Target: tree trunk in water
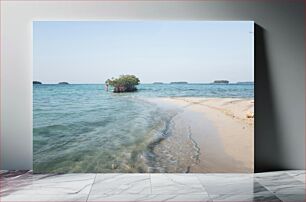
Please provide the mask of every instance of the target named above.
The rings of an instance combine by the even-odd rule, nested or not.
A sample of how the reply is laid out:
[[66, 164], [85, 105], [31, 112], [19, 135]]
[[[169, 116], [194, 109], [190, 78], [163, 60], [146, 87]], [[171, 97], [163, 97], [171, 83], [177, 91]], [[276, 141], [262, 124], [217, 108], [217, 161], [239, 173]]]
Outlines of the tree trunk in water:
[[113, 93], [114, 91], [114, 93], [129, 92], [133, 92], [137, 90], [138, 89], [134, 86], [118, 86], [114, 87]]

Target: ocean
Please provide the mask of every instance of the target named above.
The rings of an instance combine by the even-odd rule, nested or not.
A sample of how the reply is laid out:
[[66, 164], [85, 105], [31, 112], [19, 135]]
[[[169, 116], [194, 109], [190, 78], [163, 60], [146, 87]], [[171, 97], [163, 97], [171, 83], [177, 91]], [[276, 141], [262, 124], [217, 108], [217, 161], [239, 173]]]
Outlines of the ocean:
[[[110, 91], [106, 92], [103, 84], [70, 84], [66, 85], [48, 84], [33, 85], [33, 133], [34, 173], [54, 173], [81, 172], [92, 173], [96, 172], [107, 173], [178, 172], [188, 172], [185, 165], [179, 163], [175, 156], [168, 151], [166, 153], [161, 145], [164, 139], [171, 137], [171, 120], [178, 112], [174, 109], [167, 110], [154, 103], [150, 102], [150, 98], [161, 97], [219, 97], [242, 98], [254, 98], [254, 85], [246, 84], [140, 84], [137, 92], [116, 94]], [[187, 152], [181, 151], [180, 156], [191, 155]]]

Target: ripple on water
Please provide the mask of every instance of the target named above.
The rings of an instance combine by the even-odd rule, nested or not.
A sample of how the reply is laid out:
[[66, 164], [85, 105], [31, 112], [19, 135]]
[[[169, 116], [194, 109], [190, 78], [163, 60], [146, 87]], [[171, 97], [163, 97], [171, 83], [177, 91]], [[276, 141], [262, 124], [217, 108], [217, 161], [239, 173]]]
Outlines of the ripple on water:
[[153, 103], [148, 102], [142, 98], [170, 96], [216, 96], [220, 91], [222, 96], [241, 97], [253, 97], [253, 85], [247, 86], [229, 85], [225, 86], [205, 85], [182, 85], [178, 86], [172, 85], [140, 85], [138, 93], [128, 94], [115, 94], [103, 91], [103, 85], [34, 85], [33, 90], [33, 138], [34, 172], [188, 172], [188, 167], [195, 165], [198, 161], [197, 156], [199, 151], [185, 122], [181, 119], [179, 110], [161, 108]]

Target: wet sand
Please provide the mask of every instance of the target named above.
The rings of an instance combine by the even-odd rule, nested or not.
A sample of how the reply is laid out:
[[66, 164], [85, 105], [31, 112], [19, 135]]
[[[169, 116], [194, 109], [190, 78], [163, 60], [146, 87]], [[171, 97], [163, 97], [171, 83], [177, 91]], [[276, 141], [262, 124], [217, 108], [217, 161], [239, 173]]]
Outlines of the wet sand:
[[211, 172], [254, 172], [254, 100], [248, 99], [220, 98], [193, 98], [185, 97], [183, 98], [159, 98], [152, 101], [168, 107], [176, 107], [181, 111], [172, 120], [174, 125], [171, 138], [167, 140], [173, 143], [178, 141], [184, 144], [176, 147], [177, 153], [189, 153], [190, 158], [181, 158], [179, 162], [183, 165], [187, 165], [186, 172], [196, 173]]

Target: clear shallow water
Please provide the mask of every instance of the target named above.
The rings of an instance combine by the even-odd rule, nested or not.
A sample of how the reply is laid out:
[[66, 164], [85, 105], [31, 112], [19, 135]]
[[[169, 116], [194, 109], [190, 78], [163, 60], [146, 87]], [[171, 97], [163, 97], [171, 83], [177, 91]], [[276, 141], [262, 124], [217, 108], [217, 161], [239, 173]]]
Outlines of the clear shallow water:
[[[138, 86], [139, 91], [134, 93], [115, 94], [111, 92], [105, 92], [103, 84], [81, 85], [47, 85], [33, 85], [33, 119], [34, 159], [34, 172], [185, 172], [185, 167], [180, 168], [175, 159], [169, 152], [163, 157], [162, 147], [157, 148], [162, 141], [171, 135], [171, 121], [178, 112], [172, 109], [166, 110], [145, 100], [151, 97], [191, 96], [210, 97], [227, 97], [254, 98], [254, 85], [238, 85], [234, 84], [226, 85], [192, 84], [162, 84], [145, 84]], [[160, 151], [158, 158], [154, 151]], [[174, 169], [173, 165], [178, 165]]]

